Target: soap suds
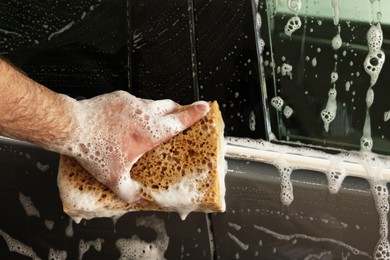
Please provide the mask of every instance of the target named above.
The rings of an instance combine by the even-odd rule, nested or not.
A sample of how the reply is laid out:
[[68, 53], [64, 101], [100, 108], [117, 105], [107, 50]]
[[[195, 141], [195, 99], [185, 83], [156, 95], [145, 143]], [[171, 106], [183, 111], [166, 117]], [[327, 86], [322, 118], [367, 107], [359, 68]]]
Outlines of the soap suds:
[[104, 239], [97, 238], [96, 240], [89, 241], [85, 241], [82, 239], [80, 240], [79, 245], [79, 255], [78, 259], [81, 260], [86, 252], [92, 247], [97, 251], [100, 252], [104, 241]]
[[155, 201], [161, 206], [170, 210], [178, 212], [183, 221], [187, 216], [190, 213], [198, 208], [197, 202], [201, 201], [204, 195], [198, 189], [198, 182], [200, 183], [207, 178], [207, 171], [201, 173], [194, 178], [193, 176], [186, 176], [180, 180], [180, 182], [169, 186], [167, 190], [154, 192], [151, 192], [151, 195], [154, 201]]
[[285, 26], [284, 30], [286, 35], [290, 37], [291, 37], [294, 32], [301, 28], [302, 23], [300, 18], [297, 16], [295, 16], [290, 18]]
[[29, 217], [34, 216], [40, 218], [40, 213], [36, 208], [33, 203], [31, 199], [31, 197], [26, 196], [21, 192], [19, 192], [19, 200], [24, 210]]
[[334, 120], [336, 116], [337, 106], [337, 99], [336, 101], [337, 93], [336, 88], [331, 88], [328, 93], [328, 100], [325, 109], [321, 111], [321, 119], [323, 120], [324, 124], [324, 128], [326, 132], [328, 132], [330, 123]]
[[163, 220], [158, 218], [154, 215], [147, 217], [137, 218], [136, 224], [138, 228], [141, 226], [154, 229], [158, 235], [154, 241], [148, 243], [142, 240], [137, 236], [135, 235], [128, 239], [123, 238], [116, 241], [116, 246], [120, 252], [120, 260], [161, 260], [165, 259], [164, 255], [169, 243], [169, 238], [166, 233], [165, 224]]
[[58, 250], [51, 248], [49, 250], [48, 260], [66, 260], [67, 258], [67, 252], [64, 250]]
[[2, 230], [0, 228], [0, 236], [2, 236], [6, 243], [8, 247], [8, 248], [11, 252], [15, 252], [21, 255], [23, 255], [31, 258], [34, 260], [41, 260], [41, 258], [37, 256], [37, 255], [31, 247], [24, 244], [16, 239], [13, 238], [6, 233]]

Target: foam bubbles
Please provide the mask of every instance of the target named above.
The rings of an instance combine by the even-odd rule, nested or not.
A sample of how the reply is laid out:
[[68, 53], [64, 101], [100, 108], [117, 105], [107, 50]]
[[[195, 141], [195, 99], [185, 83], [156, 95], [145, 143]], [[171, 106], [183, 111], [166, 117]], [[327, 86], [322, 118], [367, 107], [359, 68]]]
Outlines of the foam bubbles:
[[335, 83], [338, 79], [338, 77], [339, 77], [337, 72], [332, 72], [330, 76], [331, 80], [331, 84]]
[[328, 132], [330, 123], [334, 120], [336, 116], [337, 106], [336, 95], [337, 97], [337, 92], [335, 88], [331, 88], [328, 93], [328, 99], [327, 104], [324, 110], [321, 111], [321, 119], [323, 120], [324, 124], [324, 128], [326, 132]]
[[116, 241], [116, 246], [120, 252], [120, 260], [138, 259], [151, 260], [160, 260], [165, 259], [164, 254], [168, 246], [169, 242], [169, 238], [165, 228], [165, 224], [163, 220], [158, 218], [154, 215], [148, 217], [138, 218], [136, 222], [137, 227], [141, 226], [154, 229], [156, 231], [157, 235], [156, 239], [149, 243], [142, 240], [137, 236], [135, 235], [128, 239], [123, 238]]
[[368, 151], [368, 152], [372, 150], [373, 144], [373, 139], [369, 136], [365, 136], [363, 135], [360, 140], [360, 146], [362, 151]]
[[257, 12], [256, 15], [256, 25], [258, 29], [260, 29], [262, 25], [262, 20], [261, 16], [259, 12]]
[[189, 175], [184, 176], [179, 182], [169, 186], [168, 189], [154, 192], [152, 191], [150, 194], [154, 201], [155, 201], [161, 206], [172, 211], [178, 212], [182, 220], [186, 218], [189, 213], [195, 211], [205, 194], [200, 191], [197, 183], [202, 181], [207, 178], [207, 170], [200, 173], [196, 173], [196, 177]]
[[364, 67], [366, 72], [371, 78], [370, 82], [370, 86], [374, 86], [379, 76], [381, 70], [385, 61], [385, 53], [381, 50], [380, 50], [376, 52], [370, 52], [367, 56], [364, 62]]
[[2, 236], [6, 243], [8, 247], [8, 248], [11, 252], [15, 252], [22, 255], [32, 258], [34, 260], [41, 260], [41, 258], [37, 256], [37, 255], [30, 246], [28, 246], [21, 242], [16, 239], [13, 238], [6, 233], [2, 230], [0, 228], [0, 236]]
[[345, 84], [345, 90], [348, 92], [350, 89], [351, 85], [351, 81], [347, 81]]
[[278, 96], [274, 97], [271, 100], [271, 105], [276, 109], [279, 111], [282, 111], [282, 108], [284, 104], [284, 102], [282, 98]]
[[369, 88], [366, 94], [366, 102], [367, 108], [370, 108], [372, 105], [374, 101], [374, 90], [371, 88]]
[[252, 111], [254, 110], [250, 111], [249, 118], [249, 128], [252, 132], [256, 130], [256, 119], [254, 111]]
[[389, 111], [385, 111], [384, 114], [384, 122], [387, 122], [390, 118], [390, 109]]
[[292, 78], [292, 72], [293, 68], [292, 65], [285, 63], [283, 63], [281, 68], [281, 72], [282, 76], [289, 76], [290, 78], [291, 80]]
[[337, 25], [339, 24], [340, 14], [339, 1], [337, 0], [331, 0], [331, 4], [333, 9], [334, 15], [334, 24]]
[[311, 62], [312, 66], [315, 67], [317, 66], [317, 61], [316, 57], [314, 57]]
[[88, 241], [84, 241], [82, 238], [79, 242], [79, 258], [77, 259], [82, 259], [85, 253], [92, 247], [97, 251], [100, 252], [104, 241], [104, 239], [97, 238], [96, 240]]
[[368, 44], [369, 52], [364, 62], [364, 67], [367, 74], [371, 77], [370, 86], [374, 86], [378, 78], [381, 70], [385, 61], [385, 53], [381, 49], [383, 41], [383, 33], [381, 28], [380, 23], [378, 23], [371, 26], [367, 34], [367, 40]]
[[293, 170], [293, 168], [286, 163], [286, 161], [281, 158], [279, 158], [275, 164], [275, 166], [278, 170], [280, 175], [281, 181], [281, 191], [280, 196], [282, 204], [288, 206], [291, 204], [294, 198], [293, 192], [293, 188], [290, 177]]
[[342, 45], [342, 40], [340, 35], [339, 33], [333, 37], [332, 42], [332, 47], [334, 50], [338, 50]]
[[389, 211], [388, 192], [387, 186], [385, 181], [371, 181], [370, 184], [371, 192], [375, 201], [375, 205], [379, 215], [379, 232], [380, 238], [374, 250], [374, 259], [388, 259], [389, 254], [390, 250], [390, 244], [388, 240], [388, 220], [387, 216]]
[[283, 113], [284, 115], [287, 119], [290, 118], [293, 113], [293, 110], [290, 106], [286, 105], [283, 110]]
[[291, 36], [296, 30], [300, 29], [300, 28], [302, 24], [301, 19], [297, 16], [295, 16], [290, 18], [285, 26], [284, 30], [286, 35], [291, 37]]
[[258, 47], [260, 54], [262, 54], [264, 50], [265, 44], [264, 40], [260, 38], [257, 42], [258, 46]]
[[372, 25], [367, 33], [367, 40], [368, 44], [369, 52], [378, 52], [381, 48], [383, 41], [383, 33], [379, 22], [378, 24], [376, 24]]
[[[63, 260], [67, 259], [67, 252], [63, 250], [58, 250], [51, 248], [49, 250], [48, 260]], [[81, 259], [83, 258], [78, 258]]]
[[23, 193], [19, 192], [19, 200], [21, 204], [27, 215], [28, 216], [30, 217], [33, 216], [40, 218], [40, 213], [34, 205], [30, 197], [24, 195]]
[[70, 217], [69, 220], [69, 221], [67, 226], [65, 230], [65, 235], [68, 237], [73, 237], [74, 233], [73, 226], [73, 221]]
[[302, 4], [301, 0], [288, 0], [288, 8], [293, 12], [297, 14], [301, 9], [302, 5]]

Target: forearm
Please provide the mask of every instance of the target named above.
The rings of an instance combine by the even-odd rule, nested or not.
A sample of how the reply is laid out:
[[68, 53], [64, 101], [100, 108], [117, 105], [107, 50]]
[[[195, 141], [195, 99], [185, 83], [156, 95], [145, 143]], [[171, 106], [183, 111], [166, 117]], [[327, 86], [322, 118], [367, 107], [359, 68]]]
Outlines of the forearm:
[[11, 65], [0, 58], [0, 134], [33, 143], [52, 150], [56, 150], [68, 139], [75, 128], [76, 123], [73, 106], [76, 101], [66, 96], [56, 93], [33, 81]]

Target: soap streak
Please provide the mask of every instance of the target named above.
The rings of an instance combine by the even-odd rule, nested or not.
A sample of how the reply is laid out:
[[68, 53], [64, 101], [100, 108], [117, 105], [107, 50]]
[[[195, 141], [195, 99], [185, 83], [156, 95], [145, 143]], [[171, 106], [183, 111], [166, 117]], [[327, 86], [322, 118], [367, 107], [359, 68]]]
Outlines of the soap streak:
[[71, 28], [75, 23], [74, 21], [73, 21], [69, 23], [62, 28], [57, 31], [50, 34], [48, 38], [49, 41], [55, 36], [60, 34]]
[[229, 238], [233, 240], [241, 249], [245, 251], [249, 249], [249, 244], [246, 244], [241, 241], [235, 236], [229, 232], [228, 233]]
[[0, 29], [0, 33], [9, 34], [11, 35], [15, 35], [20, 37], [23, 36], [19, 33], [15, 32], [2, 29]]
[[295, 238], [296, 238], [313, 241], [314, 242], [325, 242], [335, 244], [340, 246], [348, 250], [355, 255], [360, 255], [368, 257], [369, 259], [373, 259], [372, 258], [368, 253], [361, 251], [356, 248], [341, 241], [329, 238], [323, 238], [305, 235], [306, 234], [292, 234], [288, 235], [282, 234], [276, 232], [261, 226], [254, 224], [254, 228], [258, 230], [262, 231], [267, 234], [271, 235], [277, 239], [282, 240], [289, 241]]

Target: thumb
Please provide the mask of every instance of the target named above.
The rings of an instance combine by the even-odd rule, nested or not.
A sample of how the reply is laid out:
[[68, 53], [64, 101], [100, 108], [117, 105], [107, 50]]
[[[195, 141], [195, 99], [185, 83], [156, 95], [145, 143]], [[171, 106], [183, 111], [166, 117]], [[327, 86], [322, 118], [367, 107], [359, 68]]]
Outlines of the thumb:
[[202, 118], [209, 112], [210, 108], [209, 104], [207, 102], [203, 101], [198, 101], [194, 103], [187, 107], [183, 110], [176, 113], [176, 116], [183, 126], [183, 130], [188, 128], [190, 127]]
[[168, 140], [175, 135], [184, 130], [188, 128], [197, 122], [209, 112], [210, 108], [207, 102], [203, 101], [198, 101], [188, 106], [174, 112], [170, 114], [163, 116], [162, 120], [159, 123], [158, 128], [161, 132], [160, 138], [153, 144], [156, 146], [161, 143]]

